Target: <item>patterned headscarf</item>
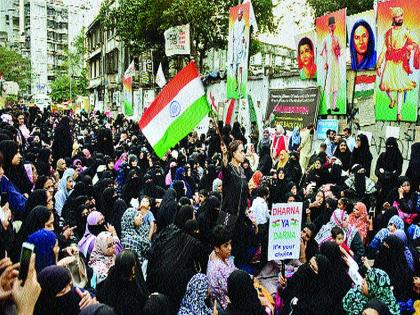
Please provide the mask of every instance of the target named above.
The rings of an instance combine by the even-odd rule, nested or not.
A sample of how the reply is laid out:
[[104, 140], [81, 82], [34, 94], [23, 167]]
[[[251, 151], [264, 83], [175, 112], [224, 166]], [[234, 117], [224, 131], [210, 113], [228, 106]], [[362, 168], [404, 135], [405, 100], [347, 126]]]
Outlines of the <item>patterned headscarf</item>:
[[367, 271], [365, 280], [366, 280], [368, 288], [368, 296], [366, 296], [362, 293], [360, 285], [349, 290], [343, 299], [343, 305], [344, 309], [348, 315], [357, 315], [361, 314], [368, 301], [374, 298], [386, 304], [388, 307], [391, 314], [398, 315], [400, 314], [400, 308], [392, 291], [389, 277], [385, 271], [376, 268], [372, 268]]
[[[404, 228], [404, 223], [402, 219], [397, 215], [393, 215], [395, 216], [392, 216], [388, 223], [388, 227], [389, 226], [392, 224], [394, 224], [395, 225], [397, 230], [403, 230]], [[383, 228], [376, 234], [375, 238], [380, 240], [381, 244], [383, 240], [391, 233], [388, 228]]]
[[349, 223], [346, 229], [343, 227], [343, 223], [348, 217], [346, 211], [340, 209], [336, 209], [333, 213], [328, 223], [322, 226], [320, 230], [316, 236], [315, 239], [320, 246], [323, 242], [332, 240], [331, 229], [337, 226], [341, 228], [344, 232], [346, 237], [345, 241], [348, 247], [350, 247], [353, 240], [357, 232], [358, 232], [356, 228]]
[[185, 295], [182, 300], [180, 309], [177, 315], [212, 315], [212, 310], [204, 303], [208, 293], [209, 283], [206, 275], [199, 273], [192, 277], [188, 284]]
[[365, 204], [361, 202], [357, 202], [354, 206], [359, 212], [359, 217], [356, 217], [354, 213], [349, 214], [349, 221], [348, 219], [349, 224], [353, 225], [358, 231], [360, 235], [362, 240], [366, 239], [368, 227], [368, 214], [367, 209]]
[[151, 244], [148, 238], [148, 225], [142, 224], [138, 227], [135, 227], [134, 220], [138, 213], [138, 211], [132, 208], [128, 208], [124, 213], [121, 220], [121, 233], [122, 237], [121, 242], [125, 250], [126, 249], [130, 249], [136, 253], [140, 265], [142, 264], [145, 258], [146, 253], [149, 249]]
[[114, 243], [114, 238], [110, 232], [100, 232], [96, 238], [94, 247], [92, 252], [90, 258], [88, 265], [92, 268], [95, 273], [97, 277], [97, 283], [101, 282], [107, 277], [109, 270], [115, 263], [115, 254], [111, 256], [106, 255], [106, 252], [110, 245]]

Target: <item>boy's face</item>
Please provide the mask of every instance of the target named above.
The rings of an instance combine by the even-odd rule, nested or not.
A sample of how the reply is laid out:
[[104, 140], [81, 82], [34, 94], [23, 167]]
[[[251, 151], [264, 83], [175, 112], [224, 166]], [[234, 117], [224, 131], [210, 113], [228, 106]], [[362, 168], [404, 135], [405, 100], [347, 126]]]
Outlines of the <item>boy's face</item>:
[[335, 240], [335, 241], [338, 245], [342, 245], [340, 244], [344, 243], [344, 235], [342, 234], [338, 234]]

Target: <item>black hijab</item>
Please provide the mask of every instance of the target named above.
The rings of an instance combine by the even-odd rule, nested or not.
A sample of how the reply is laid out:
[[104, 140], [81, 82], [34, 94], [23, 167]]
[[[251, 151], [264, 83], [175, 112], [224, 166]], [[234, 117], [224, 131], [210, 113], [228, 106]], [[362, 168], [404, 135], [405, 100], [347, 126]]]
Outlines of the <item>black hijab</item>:
[[[346, 139], [345, 141], [344, 139], [339, 142], [335, 151], [334, 156], [338, 158], [341, 161], [343, 170], [346, 171], [350, 168], [351, 153], [347, 145]], [[340, 146], [341, 144], [345, 144], [346, 146], [346, 150], [343, 152], [340, 151]]]
[[47, 205], [47, 191], [43, 189], [36, 189], [30, 194], [28, 199], [27, 200], [25, 206], [27, 215], [28, 214], [37, 206], [42, 206], [46, 207]]
[[121, 238], [121, 219], [124, 213], [127, 209], [127, 205], [123, 199], [117, 199], [113, 205], [112, 214], [109, 221], [115, 228], [118, 236]]
[[4, 140], [0, 142], [0, 151], [3, 155], [3, 168], [5, 174], [8, 178], [22, 194], [26, 193], [29, 195], [33, 186], [27, 175], [23, 162], [19, 163], [19, 165], [12, 165], [12, 159], [19, 151], [18, 145], [14, 141], [8, 140]]
[[232, 272], [228, 278], [227, 283], [228, 295], [230, 302], [228, 306], [228, 311], [229, 315], [265, 315], [266, 313], [264, 308], [260, 303], [256, 289], [254, 288], [252, 280], [249, 274], [241, 270], [236, 270]]

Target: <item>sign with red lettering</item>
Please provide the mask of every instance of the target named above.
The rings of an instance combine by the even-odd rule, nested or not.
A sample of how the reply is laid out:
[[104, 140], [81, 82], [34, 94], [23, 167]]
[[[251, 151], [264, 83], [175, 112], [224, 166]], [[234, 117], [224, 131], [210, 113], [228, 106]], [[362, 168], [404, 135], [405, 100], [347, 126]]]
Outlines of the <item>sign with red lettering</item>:
[[300, 251], [300, 234], [302, 218], [302, 202], [295, 202], [293, 203], [281, 203], [273, 204], [270, 217], [268, 252], [268, 260], [298, 259]]
[[270, 90], [266, 115], [266, 119], [270, 121], [271, 127], [275, 127], [276, 125], [280, 125], [289, 130], [292, 130], [296, 127], [302, 129], [315, 121], [319, 99], [319, 91], [317, 87], [311, 87], [309, 88], [294, 88], [275, 90]]

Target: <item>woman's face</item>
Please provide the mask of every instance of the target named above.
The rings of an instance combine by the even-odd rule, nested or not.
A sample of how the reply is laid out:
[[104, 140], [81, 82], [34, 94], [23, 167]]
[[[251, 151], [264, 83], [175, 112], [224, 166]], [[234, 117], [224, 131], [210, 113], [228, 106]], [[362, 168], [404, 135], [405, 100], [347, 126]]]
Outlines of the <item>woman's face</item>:
[[19, 165], [22, 159], [22, 156], [19, 151], [13, 156], [13, 157], [11, 162], [13, 166], [15, 166]]
[[72, 178], [70, 177], [68, 178], [67, 179], [66, 184], [66, 188], [67, 190], [71, 190], [73, 187], [73, 183], [74, 183]]
[[367, 51], [368, 47], [369, 37], [369, 33], [366, 27], [362, 25], [359, 25], [355, 30], [353, 38], [354, 42], [354, 46], [358, 55], [365, 55]]
[[225, 260], [230, 257], [231, 253], [231, 249], [232, 249], [231, 245], [231, 241], [227, 241], [229, 242], [222, 244], [220, 247], [216, 247], [215, 250], [216, 254], [223, 260]]
[[315, 164], [315, 169], [321, 169], [321, 165], [322, 166], [320, 161], [316, 161]]
[[141, 225], [143, 216], [142, 215], [140, 212], [138, 212], [135, 217], [134, 220], [134, 224], [137, 228], [138, 227]]
[[278, 179], [283, 180], [285, 177], [285, 173], [283, 171], [279, 171], [281, 172], [278, 172]]
[[110, 237], [110, 241], [107, 243], [107, 247], [105, 251], [105, 255], [108, 256], [113, 256], [115, 253], [116, 248], [115, 243], [112, 238], [113, 237]]
[[360, 213], [359, 208], [358, 210], [355, 206], [353, 209], [353, 213], [355, 217], [359, 217], [360, 215]]
[[280, 152], [279, 156], [280, 160], [283, 160], [281, 161], [285, 160], [286, 156], [284, 151], [283, 151], [281, 152]]
[[150, 207], [150, 203], [149, 198], [144, 197], [144, 199], [143, 197], [140, 204], [140, 208], [142, 208], [149, 209]]
[[348, 217], [345, 217], [345, 218], [342, 223], [342, 226], [345, 230], [347, 228], [349, 224], [348, 221]]
[[347, 149], [347, 144], [344, 142], [340, 143], [339, 149], [341, 153], [342, 151], [342, 153], [345, 152]]
[[339, 200], [337, 205], [338, 209], [344, 210], [345, 207], [343, 202], [341, 201], [343, 200]]
[[54, 221], [54, 217], [52, 212], [51, 212], [49, 220], [45, 223], [44, 228], [48, 230], [53, 231], [54, 229], [54, 225], [53, 227]]
[[299, 49], [300, 58], [305, 68], [313, 64], [314, 56], [314, 54], [312, 50], [311, 49], [309, 44], [303, 44], [305, 45], [301, 45]]
[[221, 183], [217, 185], [217, 192], [222, 193], [222, 189], [223, 187], [222, 183]]
[[114, 168], [114, 162], [112, 161], [110, 161], [107, 165], [108, 170], [113, 170]]
[[312, 235], [312, 231], [307, 227], [305, 227], [301, 232], [301, 239], [306, 242], [307, 242], [311, 239]]
[[295, 184], [291, 189], [290, 191], [294, 197], [297, 193], [297, 188]]
[[391, 233], [395, 233], [395, 232], [397, 229], [395, 224], [392, 223], [388, 225], [388, 229]]
[[362, 315], [380, 315], [377, 310], [370, 308], [366, 308], [368, 309], [363, 310]]
[[316, 196], [315, 198], [317, 202], [322, 203], [324, 202], [324, 197], [323, 193], [319, 191]]
[[403, 193], [406, 194], [410, 192], [411, 185], [410, 184], [408, 181], [404, 181], [401, 186], [403, 190]]
[[355, 147], [358, 148], [362, 147], [361, 146], [361, 140], [358, 136], [356, 139]]
[[243, 163], [245, 158], [244, 149], [242, 144], [241, 143], [233, 154], [233, 157], [237, 162], [242, 163]]

